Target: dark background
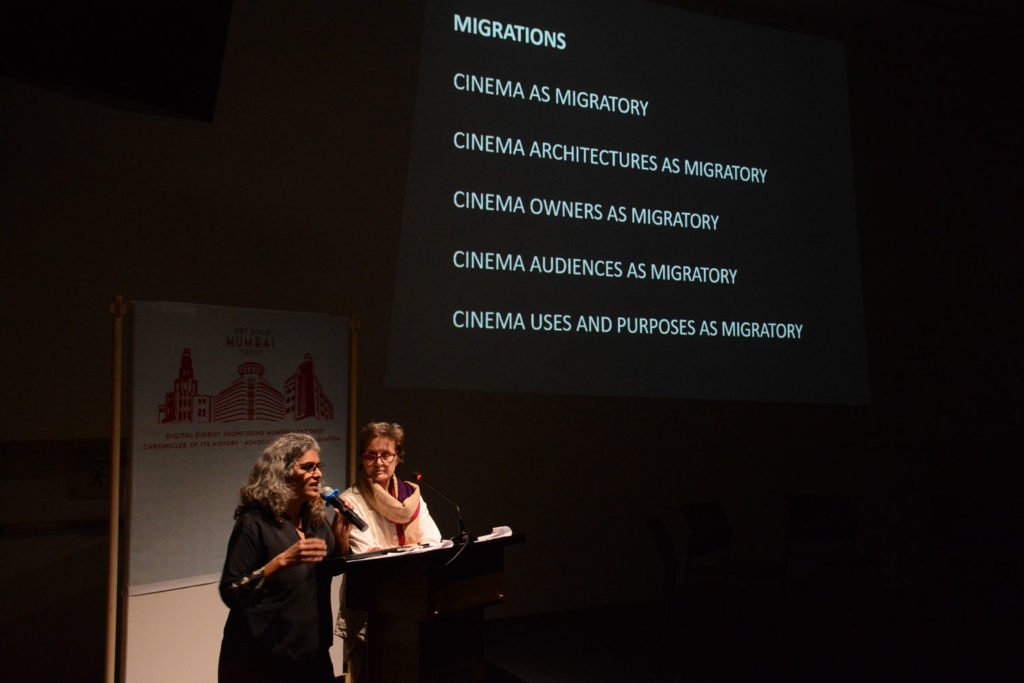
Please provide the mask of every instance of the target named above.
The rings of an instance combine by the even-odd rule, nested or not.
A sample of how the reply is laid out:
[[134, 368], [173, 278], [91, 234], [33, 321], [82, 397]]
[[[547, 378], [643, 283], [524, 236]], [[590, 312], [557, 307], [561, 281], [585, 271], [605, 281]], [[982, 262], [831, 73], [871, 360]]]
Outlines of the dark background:
[[[1020, 631], [1019, 550], [1024, 503], [1018, 489], [1020, 440], [1019, 233], [1021, 81], [1016, 66], [1022, 26], [1016, 4], [992, 2], [803, 3], [795, 1], [677, 2], [680, 7], [845, 41], [871, 393], [870, 406], [854, 407], [392, 390], [383, 385], [417, 67], [421, 7], [412, 1], [353, 8], [349, 3], [240, 0], [232, 3], [122, 4], [14, 3], [3, 10], [0, 151], [0, 295], [6, 368], [1, 413], [3, 639], [0, 666], [52, 679], [96, 680], [102, 669], [106, 544], [106, 461], [111, 418], [111, 323], [106, 310], [113, 296], [357, 315], [361, 321], [358, 420], [393, 419], [408, 427], [409, 468], [422, 468], [459, 500], [472, 528], [504, 523], [527, 534], [528, 542], [508, 552], [507, 604], [490, 613], [502, 622], [583, 611], [604, 625], [614, 610], [659, 599], [663, 569], [644, 523], [655, 516], [677, 524], [681, 503], [718, 499], [730, 517], [736, 561], [776, 569], [786, 560], [787, 496], [810, 492], [843, 497], [856, 515], [857, 592], [822, 577], [818, 605], [867, 592], [882, 606], [858, 622], [859, 633], [885, 629], [926, 644], [930, 633], [909, 615], [927, 614], [946, 625], [945, 639], [922, 650], [935, 671], [945, 671], [943, 655], [955, 651], [965, 671], [985, 657], [966, 633]], [[957, 520], [952, 562], [936, 558], [937, 501], [952, 501]], [[815, 632], [838, 626], [845, 611], [815, 611]], [[637, 631], [633, 617], [608, 627], [613, 633]], [[440, 504], [431, 503], [443, 531], [454, 531]]]

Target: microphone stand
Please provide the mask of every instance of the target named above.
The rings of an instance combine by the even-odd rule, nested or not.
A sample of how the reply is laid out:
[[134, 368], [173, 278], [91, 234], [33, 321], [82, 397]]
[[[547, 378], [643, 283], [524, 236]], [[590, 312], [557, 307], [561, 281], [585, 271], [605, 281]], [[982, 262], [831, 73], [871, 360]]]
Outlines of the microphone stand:
[[424, 479], [422, 473], [416, 471], [415, 476], [417, 482], [426, 486], [436, 493], [454, 507], [457, 513], [457, 517], [459, 533], [451, 539], [453, 543], [467, 545], [476, 540], [476, 537], [468, 534], [465, 528], [462, 512], [458, 504]]

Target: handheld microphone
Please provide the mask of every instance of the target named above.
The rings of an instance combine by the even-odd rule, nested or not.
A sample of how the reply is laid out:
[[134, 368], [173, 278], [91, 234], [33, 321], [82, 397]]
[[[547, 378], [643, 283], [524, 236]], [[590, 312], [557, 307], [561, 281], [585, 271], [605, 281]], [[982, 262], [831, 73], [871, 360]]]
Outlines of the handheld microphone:
[[348, 507], [341, 498], [340, 492], [328, 486], [322, 486], [320, 490], [320, 495], [323, 500], [334, 508], [361, 531], [366, 531], [369, 525], [353, 510]]
[[422, 473], [418, 471], [414, 473], [417, 482], [426, 486], [454, 507], [457, 513], [459, 531], [458, 535], [451, 540], [460, 542], [464, 544], [476, 540], [475, 537], [469, 535], [465, 530], [463, 517], [459, 505], [454, 501], [428, 482], [424, 480]]

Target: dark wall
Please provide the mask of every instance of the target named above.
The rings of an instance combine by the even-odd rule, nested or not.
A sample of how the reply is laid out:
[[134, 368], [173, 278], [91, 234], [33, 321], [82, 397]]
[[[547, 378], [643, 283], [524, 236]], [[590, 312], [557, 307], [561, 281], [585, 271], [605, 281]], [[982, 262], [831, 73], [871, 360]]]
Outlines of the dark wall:
[[1021, 471], [1013, 454], [1019, 441], [1020, 404], [1016, 396], [1021, 364], [1014, 351], [1015, 342], [1007, 326], [1019, 305], [1022, 279], [1013, 264], [1021, 245], [1020, 233], [1013, 228], [1018, 180], [1014, 159], [1021, 150], [1020, 116], [1023, 91], [1011, 71], [1010, 44], [1020, 36], [1019, 22], [989, 16], [910, 8], [853, 28], [849, 42], [850, 84], [867, 313], [877, 414], [887, 418], [881, 427], [900, 452], [920, 453], [923, 470], [914, 475], [933, 479], [930, 486], [1012, 491], [1013, 474]]
[[[908, 4], [819, 19], [771, 13], [771, 23], [846, 40], [872, 398], [867, 408], [387, 390], [383, 378], [417, 66], [419, 7], [410, 1], [354, 10], [349, 3], [279, 3], [253, 0], [233, 3], [215, 115], [212, 122], [130, 110], [12, 77], [0, 79], [5, 124], [0, 129], [0, 214], [4, 231], [0, 276], [7, 388], [2, 397], [4, 524], [9, 531], [36, 519], [103, 518], [102, 499], [38, 509], [34, 485], [64, 481], [83, 440], [102, 439], [110, 430], [111, 325], [106, 310], [112, 296], [350, 314], [360, 318], [359, 420], [392, 419], [407, 425], [410, 461], [459, 499], [472, 528], [507, 523], [527, 534], [528, 543], [509, 552], [508, 603], [497, 616], [642, 600], [654, 594], [661, 572], [643, 522], [688, 501], [718, 499], [725, 503], [737, 533], [737, 554], [770, 562], [781, 558], [786, 495], [803, 491], [851, 495], [862, 518], [861, 545], [871, 558], [890, 557], [920, 547], [933, 494], [1010, 497], [1020, 471], [1019, 340], [1011, 331], [1022, 299], [1018, 221], [1021, 86], [1011, 64], [1021, 25], [1003, 16]], [[54, 463], [49, 473], [25, 467], [27, 457]], [[432, 504], [443, 530], [454, 531], [442, 505]], [[103, 566], [91, 566], [97, 591], [102, 591]], [[5, 572], [24, 580], [28, 574], [14, 561]], [[18, 539], [7, 533], [0, 541], [19, 553]]]

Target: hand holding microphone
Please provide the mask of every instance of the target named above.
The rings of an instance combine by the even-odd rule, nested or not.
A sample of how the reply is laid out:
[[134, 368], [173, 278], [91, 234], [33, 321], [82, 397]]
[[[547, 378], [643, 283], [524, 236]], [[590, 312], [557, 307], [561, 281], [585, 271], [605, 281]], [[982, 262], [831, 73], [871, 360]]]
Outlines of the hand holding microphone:
[[340, 492], [326, 485], [321, 487], [320, 492], [321, 497], [325, 502], [333, 507], [351, 523], [357, 527], [360, 531], [367, 531], [368, 525], [355, 511], [351, 509], [341, 497]]

